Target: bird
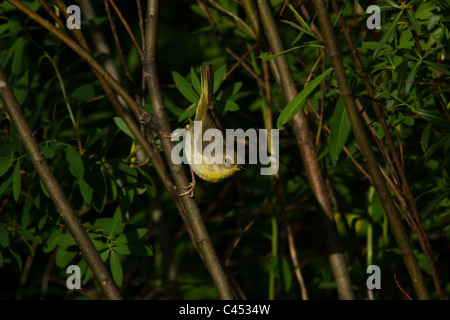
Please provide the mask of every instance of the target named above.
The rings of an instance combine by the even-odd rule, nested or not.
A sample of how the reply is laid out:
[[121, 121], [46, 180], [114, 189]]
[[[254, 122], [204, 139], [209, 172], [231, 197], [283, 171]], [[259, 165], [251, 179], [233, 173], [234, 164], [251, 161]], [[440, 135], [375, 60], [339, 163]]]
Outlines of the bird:
[[[246, 170], [243, 165], [237, 163], [237, 154], [233, 151], [227, 153], [225, 139], [222, 139], [222, 158], [218, 161], [207, 161], [207, 157], [215, 157], [214, 151], [209, 154], [205, 154], [205, 150], [213, 141], [204, 140], [203, 134], [209, 129], [218, 129], [224, 138], [223, 130], [219, 120], [215, 114], [213, 108], [213, 69], [212, 65], [208, 65], [204, 62], [201, 67], [201, 95], [198, 103], [194, 121], [200, 121], [201, 130], [193, 130], [197, 127], [191, 124], [188, 129], [188, 140], [185, 145], [186, 156], [191, 170], [192, 182], [186, 187], [187, 191], [179, 195], [182, 196], [189, 195], [193, 198], [193, 191], [196, 185], [195, 177], [194, 173], [203, 180], [213, 183], [219, 183], [225, 180], [241, 170]], [[201, 163], [197, 163], [196, 159], [201, 159]]]

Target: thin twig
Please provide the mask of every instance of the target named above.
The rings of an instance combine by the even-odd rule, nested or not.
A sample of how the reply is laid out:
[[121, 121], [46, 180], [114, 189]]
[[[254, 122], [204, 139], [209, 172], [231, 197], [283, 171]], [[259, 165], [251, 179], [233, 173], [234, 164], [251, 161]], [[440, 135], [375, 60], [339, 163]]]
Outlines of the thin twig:
[[214, 1], [213, 0], [209, 0], [209, 2], [213, 5], [219, 10], [225, 13], [230, 16], [237, 21], [250, 33], [255, 40], [257, 39], [257, 37], [253, 30], [239, 17], [234, 14], [233, 13], [226, 10], [219, 5]]
[[368, 139], [367, 132], [357, 108], [347, 77], [343, 63], [337, 44], [327, 10], [322, 0], [313, 0], [313, 2], [318, 18], [329, 58], [333, 68], [338, 85], [355, 137], [364, 159], [367, 168], [372, 179], [372, 182], [377, 192], [383, 206], [391, 228], [397, 243], [400, 249], [411, 279], [419, 299], [429, 299], [430, 297], [424, 281], [423, 276], [411, 246], [406, 235], [403, 225], [390, 194], [382, 174], [379, 169], [377, 161]]
[[[423, 251], [430, 266], [433, 278], [434, 284], [439, 295], [442, 300], [446, 300], [447, 296], [446, 291], [441, 282], [433, 256], [427, 236], [422, 226], [421, 221], [408, 180], [404, 171], [403, 154], [400, 136], [398, 136], [400, 156], [399, 156], [383, 115], [383, 111], [381, 107], [376, 101], [374, 91], [371, 85], [372, 80], [371, 75], [364, 73], [365, 65], [360, 52], [356, 48], [353, 41], [348, 27], [344, 18], [339, 14], [339, 21], [354, 58], [357, 66], [361, 71], [365, 86], [372, 101], [372, 106], [382, 127], [390, 151], [392, 155], [395, 168], [390, 165], [392, 173], [396, 179], [398, 174], [401, 183], [401, 187], [397, 196], [398, 200], [403, 204], [403, 208], [406, 209], [412, 220]], [[339, 8], [335, 0], [332, 0], [331, 3], [336, 14], [339, 13]], [[384, 152], [383, 155], [389, 164], [392, 162], [387, 152]], [[376, 132], [372, 131], [372, 135], [376, 138]], [[380, 144], [380, 148], [384, 150], [384, 146]], [[394, 130], [397, 130], [394, 124]], [[365, 123], [368, 123], [367, 118]], [[420, 46], [417, 47], [421, 50]]]
[[53, 173], [41, 150], [13, 93], [2, 68], [0, 66], [0, 96], [13, 123], [28, 155], [39, 176], [56, 207], [56, 211], [60, 214], [78, 246], [81, 250], [84, 258], [91, 269], [99, 284], [102, 290], [108, 299], [121, 299], [120, 293], [100, 257], [88, 234], [81, 224], [71, 205]]
[[108, 0], [111, 5], [116, 13], [120, 21], [121, 21], [129, 36], [137, 50], [140, 57], [141, 56], [142, 58], [143, 52], [141, 47], [138, 43], [129, 25], [116, 5], [114, 1], [115, 0]]
[[129, 68], [128, 63], [122, 48], [116, 29], [116, 27], [113, 20], [107, 0], [104, 0], [105, 10], [107, 14], [113, 37], [117, 49], [123, 66], [127, 76], [129, 80], [132, 84], [135, 88], [136, 87], [136, 83], [132, 74]]
[[[171, 131], [165, 104], [163, 99], [156, 67], [156, 51], [159, 4], [157, 0], [149, 0], [147, 4], [147, 9], [145, 35], [145, 43], [143, 59], [143, 64], [147, 89], [150, 96], [155, 115], [158, 119], [161, 127], [156, 131], [160, 137], [169, 136]], [[217, 289], [221, 299], [233, 299], [234, 297], [230, 275], [226, 271], [218, 256], [212, 244], [200, 213], [199, 207], [194, 199], [183, 195], [181, 199], [188, 223], [193, 232], [192, 239], [196, 246]], [[168, 162], [169, 168], [174, 179], [177, 190], [181, 191], [185, 187], [189, 185], [189, 181], [184, 168], [182, 164], [177, 165], [172, 162], [171, 153], [175, 145], [171, 139], [167, 139], [162, 138], [161, 143]]]
[[[289, 123], [294, 132], [303, 162], [307, 173], [308, 179], [319, 206], [318, 206], [324, 225], [330, 262], [337, 287], [338, 294], [340, 299], [354, 299], [354, 295], [346, 262], [343, 253], [341, 241], [338, 233], [329, 196], [329, 192], [318, 163], [317, 164], [318, 152], [314, 142], [314, 136], [309, 126], [307, 117], [303, 109]], [[259, 10], [261, 22], [264, 28], [267, 39], [267, 43], [270, 45], [272, 54], [282, 53], [284, 49], [269, 6], [267, 0], [258, 0], [257, 5]], [[283, 97], [286, 103], [290, 102], [297, 94], [293, 79], [286, 56], [283, 54], [274, 59], [280, 79], [280, 89]]]

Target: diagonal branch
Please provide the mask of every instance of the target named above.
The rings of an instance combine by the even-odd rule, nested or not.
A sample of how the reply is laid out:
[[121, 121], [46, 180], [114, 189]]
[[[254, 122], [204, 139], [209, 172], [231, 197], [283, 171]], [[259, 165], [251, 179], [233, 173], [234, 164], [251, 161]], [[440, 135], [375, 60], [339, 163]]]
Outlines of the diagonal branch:
[[368, 138], [367, 132], [357, 108], [346, 74], [344, 66], [328, 14], [327, 10], [322, 0], [312, 0], [316, 11], [329, 58], [334, 70], [339, 89], [357, 142], [359, 146], [374, 186], [381, 201], [398, 246], [401, 252], [409, 274], [417, 295], [418, 299], [430, 299], [429, 294], [424, 281], [423, 276], [412, 248], [409, 242], [400, 217], [395, 208], [394, 203], [378, 165], [378, 163]]
[[[339, 14], [339, 21], [357, 66], [361, 71], [365, 86], [372, 101], [372, 106], [381, 125], [396, 168], [392, 168], [393, 173], [397, 172], [401, 182], [402, 189], [397, 197], [402, 204], [403, 208], [406, 209], [415, 228], [420, 244], [429, 263], [436, 289], [439, 295], [442, 300], [447, 300], [447, 295], [440, 279], [435, 261], [434, 260], [429, 242], [421, 221], [417, 207], [410, 187], [401, 161], [383, 115], [383, 110], [376, 100], [374, 91], [371, 85], [372, 77], [364, 71], [366, 67], [360, 53], [357, 49], [350, 34], [349, 29], [343, 16]], [[336, 0], [332, 0], [331, 3], [336, 14], [340, 12]], [[385, 159], [389, 161], [389, 155], [386, 153]]]
[[[355, 299], [348, 270], [346, 261], [343, 253], [342, 246], [334, 218], [327, 185], [317, 161], [318, 156], [318, 152], [314, 142], [314, 135], [309, 126], [307, 117], [303, 109], [289, 123], [294, 132], [303, 162], [308, 176], [308, 180], [318, 204], [319, 212], [323, 222], [326, 235], [326, 241], [329, 254], [329, 259], [333, 274], [336, 283], [338, 294], [340, 299], [349, 300]], [[260, 19], [272, 53], [273, 54], [282, 53], [284, 49], [271, 12], [268, 2], [265, 0], [258, 0], [257, 5], [260, 15]], [[279, 74], [280, 80], [280, 88], [284, 99], [286, 103], [292, 100], [297, 94], [293, 79], [286, 56], [283, 54], [275, 59], [276, 68]], [[247, 13], [249, 16], [257, 13], [248, 9]]]
[[13, 123], [31, 161], [56, 207], [56, 211], [60, 214], [68, 229], [81, 251], [85, 260], [92, 271], [107, 299], [122, 300], [118, 289], [115, 284], [102, 261], [96, 249], [87, 233], [73, 209], [62, 189], [55, 177], [38, 144], [14, 95], [1, 66], [0, 67], [0, 96]]
[[[156, 52], [158, 17], [158, 10], [159, 4], [157, 0], [149, 0], [148, 3], [145, 31], [145, 43], [143, 61], [144, 74], [147, 87], [157, 120], [160, 124], [160, 130], [156, 130], [159, 137], [170, 136], [171, 130], [164, 101], [162, 95], [156, 68]], [[217, 289], [221, 299], [234, 299], [232, 287], [231, 279], [228, 275], [212, 244], [205, 226], [198, 205], [194, 199], [186, 196], [180, 198], [186, 214], [187, 221], [193, 232], [193, 242], [196, 243], [200, 254], [208, 270]], [[189, 184], [189, 181], [182, 164], [178, 165], [172, 163], [171, 152], [175, 145], [172, 139], [162, 138], [161, 141], [177, 190], [181, 190]]]

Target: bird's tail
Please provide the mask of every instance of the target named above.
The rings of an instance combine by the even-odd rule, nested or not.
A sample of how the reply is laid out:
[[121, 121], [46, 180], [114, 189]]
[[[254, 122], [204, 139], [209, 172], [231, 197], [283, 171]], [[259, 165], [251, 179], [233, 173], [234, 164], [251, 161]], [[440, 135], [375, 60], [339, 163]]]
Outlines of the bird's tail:
[[213, 109], [213, 87], [214, 83], [213, 78], [213, 70], [212, 65], [208, 65], [204, 62], [201, 67], [201, 90], [202, 88], [200, 100], [197, 107], [196, 119], [201, 119], [208, 108]]

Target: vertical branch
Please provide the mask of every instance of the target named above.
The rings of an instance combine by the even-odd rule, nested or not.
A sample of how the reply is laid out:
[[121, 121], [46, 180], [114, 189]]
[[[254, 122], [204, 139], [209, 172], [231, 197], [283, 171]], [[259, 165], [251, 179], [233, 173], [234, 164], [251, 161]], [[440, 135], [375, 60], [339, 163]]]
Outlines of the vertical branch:
[[[145, 42], [143, 60], [144, 75], [147, 87], [156, 117], [160, 125], [157, 134], [162, 137], [171, 135], [171, 130], [158, 78], [155, 59], [156, 55], [157, 32], [158, 22], [158, 10], [159, 4], [157, 0], [149, 0], [147, 10], [145, 32]], [[186, 214], [187, 221], [193, 232], [193, 240], [197, 245], [200, 254], [212, 278], [221, 299], [234, 299], [230, 280], [212, 244], [200, 213], [199, 207], [194, 199], [186, 196], [183, 196], [181, 201]], [[178, 165], [174, 164], [171, 158], [171, 152], [174, 146], [174, 142], [167, 138], [162, 138], [161, 142], [178, 192], [190, 184], [182, 164]]]
[[343, 63], [331, 25], [327, 10], [322, 0], [313, 0], [313, 2], [318, 18], [328, 55], [334, 71], [338, 85], [352, 128], [354, 134], [375, 188], [381, 201], [396, 241], [400, 249], [409, 274], [417, 295], [418, 299], [428, 299], [430, 298], [419, 266], [411, 246], [408, 240], [400, 217], [397, 211], [377, 162], [376, 158], [368, 138], [366, 129], [357, 108], [345, 71]]
[[[329, 195], [328, 189], [317, 160], [318, 154], [314, 140], [314, 135], [309, 127], [307, 116], [302, 109], [289, 123], [294, 132], [304, 165], [305, 165], [309, 183], [319, 205], [319, 212], [323, 220], [326, 236], [326, 241], [329, 254], [329, 259], [333, 274], [336, 283], [338, 294], [340, 299], [354, 299], [354, 294], [352, 289], [351, 282], [342, 248], [341, 241], [338, 234]], [[259, 10], [261, 23], [272, 53], [273, 54], [282, 53], [284, 49], [269, 6], [266, 0], [257, 0], [257, 6]], [[276, 68], [279, 74], [282, 95], [286, 103], [290, 102], [297, 94], [292, 75], [285, 55], [281, 55], [275, 59]], [[247, 14], [256, 14], [253, 12], [247, 12]]]
[[[135, 137], [146, 153], [159, 177], [171, 196], [185, 224], [187, 225], [183, 207], [175, 190], [174, 185], [155, 146], [154, 142], [150, 144], [141, 131], [132, 115], [123, 107], [116, 95], [117, 92], [139, 119], [146, 115], [143, 109], [131, 98], [123, 87], [91, 56], [90, 50], [83, 34], [77, 29], [73, 29], [77, 42], [73, 41], [71, 38], [60, 31], [49, 22], [22, 4], [16, 1], [8, 1], [27, 15], [59, 38], [84, 59], [91, 67], [101, 86], [116, 112], [121, 117]], [[64, 14], [66, 11], [65, 4], [58, 0], [53, 0]], [[192, 238], [192, 231], [188, 226], [187, 230]], [[148, 123], [157, 124], [150, 118]]]
[[[151, 142], [149, 142], [141, 131], [136, 121], [128, 111], [124, 107], [117, 97], [114, 91], [108, 83], [106, 79], [104, 79], [98, 71], [91, 67], [99, 83], [117, 114], [126, 124], [135, 137], [138, 142], [142, 147], [147, 156], [151, 162], [157, 174], [172, 198], [185, 224], [186, 222], [184, 211], [179, 198], [175, 191], [173, 182], [165, 167], [163, 161], [155, 144], [153, 137], [149, 136]], [[89, 52], [91, 51], [85, 38], [82, 32], [77, 29], [73, 29], [75, 37], [80, 46]], [[60, 10], [64, 13], [67, 11], [65, 4], [58, 0], [53, 0]], [[141, 117], [147, 113], [143, 112], [136, 115], [136, 117]], [[192, 234], [191, 228], [187, 228], [188, 233]], [[101, 35], [97, 35], [98, 38]]]
[[447, 300], [447, 295], [440, 279], [435, 261], [434, 260], [429, 242], [426, 234], [422, 225], [418, 210], [410, 187], [401, 161], [383, 115], [383, 110], [376, 100], [374, 91], [371, 85], [372, 81], [372, 77], [364, 71], [366, 67], [360, 53], [357, 49], [350, 35], [349, 29], [343, 16], [339, 12], [339, 8], [336, 0], [332, 0], [331, 3], [335, 12], [339, 17], [339, 21], [357, 66], [360, 69], [364, 84], [372, 101], [372, 107], [383, 130], [385, 138], [392, 156], [396, 168], [392, 170], [397, 173], [401, 181], [401, 187], [396, 187], [402, 191], [401, 196], [397, 197], [407, 211], [414, 226], [415, 231], [419, 239], [420, 244], [429, 264], [432, 274], [435, 287], [441, 299]]
[[17, 131], [19, 137], [31, 161], [50, 196], [55, 205], [57, 211], [61, 216], [69, 231], [73, 237], [81, 251], [85, 260], [92, 271], [106, 297], [109, 299], [120, 300], [121, 298], [119, 291], [107, 270], [90, 238], [87, 233], [73, 209], [42, 153], [36, 140], [14, 95], [1, 66], [0, 67], [0, 97], [3, 101], [7, 111]]

